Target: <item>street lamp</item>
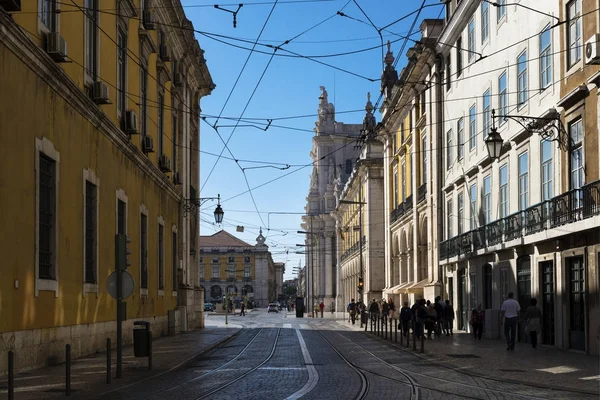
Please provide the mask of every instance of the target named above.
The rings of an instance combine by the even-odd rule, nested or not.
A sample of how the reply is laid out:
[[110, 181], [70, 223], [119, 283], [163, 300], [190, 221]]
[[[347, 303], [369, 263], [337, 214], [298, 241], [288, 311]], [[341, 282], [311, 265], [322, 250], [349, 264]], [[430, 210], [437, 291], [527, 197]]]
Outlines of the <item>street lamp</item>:
[[502, 137], [500, 135], [497, 131], [495, 124], [495, 110], [493, 109], [491, 113], [492, 117], [492, 126], [489, 135], [484, 139], [488, 153], [492, 161], [497, 160], [500, 156], [503, 143]]
[[197, 214], [200, 207], [206, 202], [210, 200], [217, 200], [217, 206], [214, 211], [214, 216], [216, 224], [221, 224], [223, 220], [224, 212], [220, 204], [220, 194], [216, 197], [194, 198], [195, 191], [192, 192], [192, 197], [188, 199], [183, 199], [183, 207], [184, 217], [189, 213]]

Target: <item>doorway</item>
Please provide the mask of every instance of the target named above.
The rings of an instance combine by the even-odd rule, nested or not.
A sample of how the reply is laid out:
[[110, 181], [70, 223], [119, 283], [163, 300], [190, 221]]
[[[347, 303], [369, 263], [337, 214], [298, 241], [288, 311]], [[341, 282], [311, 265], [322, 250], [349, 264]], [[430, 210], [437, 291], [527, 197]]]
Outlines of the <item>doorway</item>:
[[567, 270], [569, 282], [569, 303], [570, 307], [569, 330], [569, 345], [571, 349], [580, 350], [585, 351], [585, 273], [583, 255], [576, 257], [567, 258]]
[[539, 262], [540, 271], [541, 303], [543, 312], [542, 319], [542, 343], [548, 345], [554, 345], [555, 341], [554, 332], [554, 307], [555, 285], [555, 278], [553, 261]]
[[459, 312], [459, 329], [466, 331], [467, 329], [468, 314], [467, 303], [467, 278], [466, 271], [464, 268], [459, 271], [458, 303], [459, 302], [458, 308]]

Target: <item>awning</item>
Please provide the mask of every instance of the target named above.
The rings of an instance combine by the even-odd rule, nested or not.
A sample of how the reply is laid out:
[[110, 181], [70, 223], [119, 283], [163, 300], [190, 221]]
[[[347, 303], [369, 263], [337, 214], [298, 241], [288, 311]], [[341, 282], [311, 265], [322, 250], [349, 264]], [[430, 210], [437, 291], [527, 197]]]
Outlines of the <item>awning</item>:
[[413, 284], [413, 285], [408, 287], [405, 289], [405, 293], [409, 293], [411, 294], [418, 293], [422, 293], [423, 290], [425, 286], [426, 286], [430, 283], [427, 278], [425, 279]]
[[414, 282], [406, 282], [399, 285], [397, 285], [387, 290], [386, 289], [386, 293], [396, 294], [400, 294], [404, 293], [404, 289], [410, 286]]

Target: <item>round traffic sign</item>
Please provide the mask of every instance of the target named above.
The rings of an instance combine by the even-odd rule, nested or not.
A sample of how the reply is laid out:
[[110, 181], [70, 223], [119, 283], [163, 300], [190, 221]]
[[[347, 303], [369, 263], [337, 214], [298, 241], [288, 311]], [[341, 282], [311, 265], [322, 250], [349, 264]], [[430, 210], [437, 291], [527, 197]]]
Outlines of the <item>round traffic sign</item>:
[[[126, 299], [133, 294], [135, 284], [133, 276], [127, 271], [122, 271], [122, 299]], [[116, 299], [117, 297], [117, 271], [113, 271], [109, 276], [106, 283], [107, 285], [107, 290], [110, 296]]]

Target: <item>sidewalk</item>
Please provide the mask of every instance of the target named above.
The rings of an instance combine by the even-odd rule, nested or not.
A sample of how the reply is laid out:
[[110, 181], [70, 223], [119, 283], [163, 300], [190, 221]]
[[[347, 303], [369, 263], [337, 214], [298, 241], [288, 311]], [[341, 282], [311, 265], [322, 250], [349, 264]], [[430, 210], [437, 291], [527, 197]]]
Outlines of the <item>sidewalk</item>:
[[[153, 339], [153, 370], [148, 370], [147, 358], [134, 358], [133, 353], [133, 346], [126, 346], [123, 350], [123, 377], [115, 380], [116, 364], [116, 349], [112, 350], [112, 377], [111, 384], [106, 384], [106, 353], [100, 353], [71, 361], [71, 398], [77, 399], [92, 398], [123, 387], [149, 380], [178, 368], [194, 357], [215, 347], [239, 332], [243, 327], [234, 323], [225, 324], [223, 319], [213, 319], [209, 317], [205, 319], [206, 325], [205, 329], [159, 338]], [[20, 373], [15, 375], [14, 384], [15, 388], [14, 395], [15, 400], [65, 398], [65, 364], [56, 366], [42, 368]], [[7, 376], [1, 376], [0, 381], [0, 399], [4, 400], [8, 398], [7, 390], [8, 382]]]
[[[465, 373], [510, 382], [521, 383], [548, 388], [568, 389], [596, 394], [600, 394], [600, 358], [572, 351], [562, 350], [552, 346], [539, 345], [534, 351], [529, 343], [517, 343], [514, 352], [507, 352], [504, 339], [485, 339], [477, 340], [470, 334], [460, 331], [451, 336], [445, 336], [424, 341], [425, 353], [420, 354], [420, 341], [417, 341], [417, 351], [413, 351], [412, 335], [409, 349], [404, 338], [401, 349], [408, 351], [422, 358]], [[337, 323], [353, 330], [361, 330], [358, 323], [354, 326], [347, 322], [338, 320]], [[397, 345], [400, 349], [400, 331]]]

